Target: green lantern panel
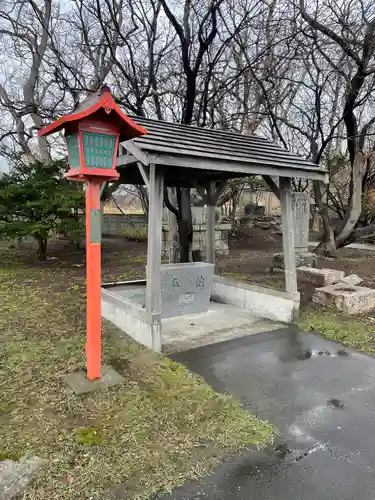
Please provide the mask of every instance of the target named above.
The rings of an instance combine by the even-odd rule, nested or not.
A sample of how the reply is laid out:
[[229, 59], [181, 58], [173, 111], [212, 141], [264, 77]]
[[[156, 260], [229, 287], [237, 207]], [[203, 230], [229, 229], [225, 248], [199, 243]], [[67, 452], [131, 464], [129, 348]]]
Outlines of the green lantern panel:
[[110, 135], [87, 132], [83, 132], [83, 143], [85, 164], [87, 168], [94, 168], [111, 169], [113, 164], [113, 159], [115, 147], [115, 141], [116, 137]]
[[71, 168], [79, 168], [80, 166], [79, 149], [78, 138], [78, 134], [73, 134], [66, 137], [69, 155], [69, 164]]

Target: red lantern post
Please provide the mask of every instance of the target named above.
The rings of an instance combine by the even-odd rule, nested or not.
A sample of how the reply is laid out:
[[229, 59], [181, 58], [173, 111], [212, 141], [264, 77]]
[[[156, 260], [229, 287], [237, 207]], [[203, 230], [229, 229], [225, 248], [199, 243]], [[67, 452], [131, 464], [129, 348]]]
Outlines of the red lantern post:
[[86, 312], [87, 322], [87, 335], [86, 348], [87, 370], [87, 377], [92, 380], [101, 377], [101, 243], [97, 229], [97, 227], [100, 223], [101, 212], [100, 211], [100, 198], [101, 182], [93, 179], [86, 183], [86, 277], [87, 299], [87, 308]]
[[146, 133], [146, 130], [140, 127], [121, 111], [115, 102], [107, 85], [103, 87], [83, 101], [74, 112], [61, 118], [39, 131], [39, 135], [43, 136], [64, 130], [68, 147], [69, 163], [70, 168], [65, 177], [73, 181], [82, 181], [86, 183], [86, 250], [87, 326], [86, 350], [87, 366], [87, 377], [91, 380], [100, 378], [101, 374], [101, 222], [100, 199], [101, 186], [103, 182], [120, 178], [115, 166], [119, 142], [137, 137]]

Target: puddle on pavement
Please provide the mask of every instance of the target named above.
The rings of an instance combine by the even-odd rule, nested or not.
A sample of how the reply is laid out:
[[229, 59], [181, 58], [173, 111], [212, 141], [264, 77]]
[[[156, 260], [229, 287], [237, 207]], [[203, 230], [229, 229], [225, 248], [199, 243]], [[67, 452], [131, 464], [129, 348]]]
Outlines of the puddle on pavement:
[[[327, 356], [331, 357], [342, 356], [349, 356], [349, 354], [346, 350], [341, 348], [337, 350], [316, 349], [308, 344], [310, 339], [307, 334], [297, 330], [290, 333], [286, 342], [284, 352], [279, 356], [279, 360], [283, 362], [289, 362], [297, 360], [308, 360], [314, 357], [321, 356]], [[317, 342], [318, 346], [321, 342]]]
[[318, 451], [323, 451], [327, 449], [326, 445], [324, 443], [318, 442], [313, 446], [309, 448], [302, 450], [297, 450], [292, 448], [288, 443], [284, 442], [277, 445], [275, 449], [275, 455], [279, 458], [284, 460], [289, 463], [293, 463], [298, 462], [302, 460], [312, 454]]
[[284, 354], [279, 357], [280, 361], [284, 362], [288, 362], [298, 360], [308, 360], [315, 357], [320, 357], [325, 356], [332, 357], [340, 356], [344, 357], [345, 356], [349, 356], [349, 353], [343, 350], [339, 350], [335, 352], [331, 352], [327, 350], [313, 350], [309, 348], [304, 348], [306, 349], [300, 350], [288, 351], [288, 353]]
[[337, 398], [332, 398], [327, 401], [327, 405], [331, 406], [331, 407], [339, 409], [343, 409], [347, 407], [347, 405], [341, 400]]
[[292, 462], [298, 462], [302, 460], [312, 454], [318, 451], [322, 451], [326, 450], [326, 446], [322, 443], [316, 443], [318, 444], [310, 449], [304, 451], [294, 458], [293, 458]]

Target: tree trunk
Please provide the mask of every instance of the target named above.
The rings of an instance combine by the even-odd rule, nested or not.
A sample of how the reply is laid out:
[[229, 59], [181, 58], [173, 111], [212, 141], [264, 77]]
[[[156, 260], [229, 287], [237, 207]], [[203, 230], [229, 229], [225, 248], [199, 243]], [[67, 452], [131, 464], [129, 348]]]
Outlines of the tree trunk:
[[235, 195], [232, 198], [232, 203], [231, 220], [231, 224], [232, 230], [235, 226], [236, 224], [236, 220], [237, 202], [237, 194], [233, 194]]
[[351, 193], [344, 223], [338, 234], [334, 232], [329, 219], [328, 208], [327, 204], [323, 199], [322, 186], [318, 183], [314, 183], [316, 204], [318, 205], [320, 213], [322, 217], [323, 229], [323, 239], [316, 249], [316, 251], [330, 257], [335, 257], [338, 248], [341, 248], [351, 241], [351, 236], [354, 231], [361, 214], [362, 206], [362, 182], [364, 161], [362, 153], [357, 153], [352, 168], [351, 189]]
[[178, 222], [178, 229], [180, 252], [180, 263], [189, 262], [190, 258], [190, 252], [192, 241], [193, 235], [192, 220], [192, 216], [190, 202], [190, 188], [181, 188], [178, 194], [179, 202], [180, 219]]
[[314, 184], [315, 198], [316, 205], [318, 206], [320, 214], [322, 218], [323, 228], [323, 237], [322, 241], [315, 250], [317, 253], [321, 253], [328, 257], [336, 257], [336, 245], [334, 232], [329, 219], [328, 207], [323, 198], [323, 186], [321, 182], [315, 180]]
[[362, 182], [364, 161], [362, 153], [357, 153], [353, 162], [351, 184], [352, 185], [351, 194], [347, 211], [344, 225], [336, 238], [336, 244], [337, 248], [343, 247], [354, 230], [360, 216], [362, 208]]
[[322, 218], [324, 234], [323, 245], [323, 254], [327, 257], [335, 257], [336, 255], [337, 249], [334, 232], [329, 219], [328, 211], [328, 207], [325, 207], [322, 214]]
[[46, 260], [47, 256], [47, 238], [37, 238], [38, 245], [38, 249], [37, 252], [39, 260], [44, 261]]

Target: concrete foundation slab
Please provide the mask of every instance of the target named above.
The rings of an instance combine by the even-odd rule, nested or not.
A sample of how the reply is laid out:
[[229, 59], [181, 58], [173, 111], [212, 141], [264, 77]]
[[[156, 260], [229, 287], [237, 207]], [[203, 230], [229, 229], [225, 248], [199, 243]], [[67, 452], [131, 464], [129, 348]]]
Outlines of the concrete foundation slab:
[[313, 299], [314, 302], [324, 305], [333, 305], [339, 310], [347, 314], [359, 314], [368, 312], [375, 309], [375, 289], [365, 288], [367, 287], [352, 286], [341, 283], [336, 284], [316, 289]]
[[127, 283], [121, 284], [121, 283], [113, 285], [113, 289], [110, 285], [106, 285], [106, 289], [115, 291], [116, 295], [133, 303], [145, 309], [146, 301], [146, 282], [142, 280], [143, 281], [137, 282]]
[[211, 291], [211, 299], [206, 312], [180, 315], [168, 318], [156, 313], [152, 314], [146, 311], [144, 304], [146, 281], [114, 283], [104, 284], [102, 288], [102, 316], [111, 322], [136, 341], [156, 352], [173, 352], [198, 346], [220, 342], [230, 339], [279, 328], [285, 323], [294, 322], [298, 317], [300, 293], [293, 294], [247, 283], [227, 277], [214, 276]]
[[244, 282], [227, 277], [215, 276], [212, 289], [211, 299], [224, 304], [229, 304], [241, 308], [259, 318], [285, 323], [293, 323], [298, 317], [299, 312], [300, 294], [298, 293], [290, 294], [290, 293], [272, 289]]
[[321, 269], [310, 267], [303, 266], [298, 268], [297, 269], [297, 277], [299, 281], [303, 281], [308, 282], [314, 285], [321, 287], [334, 284], [339, 282], [343, 280], [345, 275], [344, 271], [342, 271], [331, 269]]
[[146, 285], [146, 281], [139, 281], [137, 282], [132, 282], [114, 283], [103, 285], [102, 290], [102, 298], [101, 302], [102, 310], [102, 316], [106, 319], [110, 321], [129, 336], [141, 344], [151, 349], [155, 352], [161, 352], [161, 321], [160, 314], [151, 314], [147, 313], [145, 307], [142, 303], [145, 299]]
[[117, 385], [124, 383], [125, 379], [110, 366], [102, 366], [102, 375], [100, 379], [94, 380], [89, 380], [86, 375], [86, 372], [82, 371], [70, 373], [63, 376], [64, 380], [74, 393], [78, 395], [87, 393]]
[[247, 310], [227, 304], [211, 302], [206, 313], [195, 314], [163, 319], [162, 324], [163, 352], [168, 353], [177, 352], [196, 347], [224, 341], [231, 339], [277, 329], [285, 327], [283, 324], [267, 320], [263, 320], [254, 316]]
[[[317, 255], [310, 252], [304, 253], [296, 253], [296, 267], [307, 267], [312, 268], [316, 267]], [[274, 254], [273, 259], [272, 268], [279, 269], [284, 269], [284, 256], [283, 252]]]

